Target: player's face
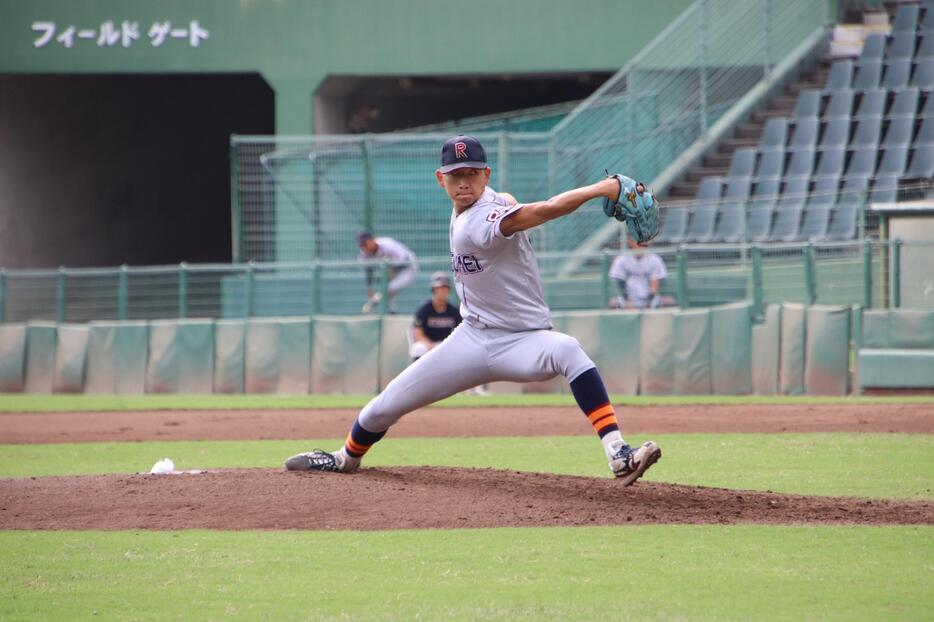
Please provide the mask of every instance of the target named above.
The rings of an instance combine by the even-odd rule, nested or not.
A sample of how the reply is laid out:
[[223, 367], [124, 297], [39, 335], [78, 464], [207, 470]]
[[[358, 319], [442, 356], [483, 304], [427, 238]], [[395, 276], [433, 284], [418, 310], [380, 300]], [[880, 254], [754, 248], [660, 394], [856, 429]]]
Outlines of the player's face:
[[359, 245], [360, 249], [365, 252], [370, 254], [374, 254], [377, 250], [378, 246], [374, 238], [369, 238]]
[[461, 208], [468, 208], [479, 199], [490, 179], [491, 169], [488, 167], [483, 169], [465, 168], [457, 169], [449, 173], [443, 174], [436, 170], [436, 177], [439, 184], [456, 205]]
[[448, 298], [450, 292], [450, 288], [446, 286], [439, 286], [432, 289], [433, 298], [438, 301], [446, 301]]

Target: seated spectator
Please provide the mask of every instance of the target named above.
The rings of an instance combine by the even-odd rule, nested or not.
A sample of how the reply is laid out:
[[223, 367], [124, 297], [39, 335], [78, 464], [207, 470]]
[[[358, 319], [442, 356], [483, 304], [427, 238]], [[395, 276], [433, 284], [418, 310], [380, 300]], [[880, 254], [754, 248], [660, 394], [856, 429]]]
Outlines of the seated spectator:
[[610, 300], [610, 306], [614, 308], [632, 309], [659, 308], [663, 301], [659, 293], [660, 284], [667, 274], [665, 264], [657, 254], [645, 251], [645, 246], [638, 245], [632, 238], [627, 236], [629, 249], [634, 252], [620, 254], [613, 262], [608, 275], [618, 283], [619, 295]]

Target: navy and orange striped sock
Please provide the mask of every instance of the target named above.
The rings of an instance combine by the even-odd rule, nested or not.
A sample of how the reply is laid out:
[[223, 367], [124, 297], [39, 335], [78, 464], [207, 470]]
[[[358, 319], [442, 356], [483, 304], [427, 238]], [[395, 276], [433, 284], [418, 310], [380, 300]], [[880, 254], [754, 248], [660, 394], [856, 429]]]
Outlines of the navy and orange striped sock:
[[368, 431], [361, 426], [356, 419], [346, 440], [344, 448], [345, 452], [353, 458], [359, 459], [363, 457], [371, 447], [385, 435], [385, 432], [376, 433]]
[[598, 371], [595, 367], [588, 370], [576, 378], [570, 385], [573, 394], [579, 406], [587, 417], [600, 439], [608, 456], [612, 455], [623, 442], [614, 408], [611, 403], [604, 384]]

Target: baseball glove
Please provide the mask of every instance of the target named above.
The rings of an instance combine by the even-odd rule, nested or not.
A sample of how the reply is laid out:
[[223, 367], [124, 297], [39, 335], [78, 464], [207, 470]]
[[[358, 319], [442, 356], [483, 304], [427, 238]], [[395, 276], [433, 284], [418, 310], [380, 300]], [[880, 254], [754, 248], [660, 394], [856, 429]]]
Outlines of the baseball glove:
[[660, 226], [659, 205], [651, 193], [646, 190], [644, 184], [636, 181], [626, 176], [618, 174], [611, 175], [607, 172], [608, 177], [616, 178], [620, 186], [620, 191], [616, 201], [609, 198], [604, 199], [603, 209], [606, 215], [626, 223], [630, 234], [635, 241], [640, 244], [647, 243], [658, 235]]

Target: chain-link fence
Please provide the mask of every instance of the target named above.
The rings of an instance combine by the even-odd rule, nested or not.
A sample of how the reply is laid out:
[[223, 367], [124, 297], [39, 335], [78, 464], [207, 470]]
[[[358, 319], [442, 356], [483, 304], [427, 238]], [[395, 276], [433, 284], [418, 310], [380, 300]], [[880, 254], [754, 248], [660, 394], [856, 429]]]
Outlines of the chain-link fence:
[[[471, 131], [497, 128], [502, 131], [476, 133], [490, 156], [493, 186], [528, 202], [598, 180], [606, 168], [651, 180], [689, 146], [701, 140], [707, 130], [778, 63], [827, 22], [826, 3], [812, 0], [696, 0], [643, 50], [594, 93], [546, 132], [510, 131], [504, 119], [472, 120]], [[446, 254], [449, 202], [434, 180], [440, 145], [452, 131], [335, 137], [232, 137], [234, 259], [262, 261], [325, 260], [349, 259], [355, 255], [354, 232], [361, 227], [399, 239], [422, 256]], [[580, 213], [542, 227], [533, 241], [538, 251], [559, 252], [575, 249], [605, 224]]]
[[[373, 289], [385, 291], [395, 269], [390, 263], [336, 260], [310, 262], [187, 265], [136, 268], [0, 271], [0, 321], [13, 322], [31, 320], [84, 321], [108, 319], [147, 319], [196, 317], [237, 318], [253, 316], [358, 315], [366, 300], [368, 268], [376, 274]], [[696, 245], [651, 249], [664, 263], [667, 274], [660, 282], [660, 301], [663, 306], [698, 307], [750, 299], [759, 304], [778, 302], [799, 302], [883, 307], [900, 305], [902, 300], [916, 307], [934, 308], [934, 283], [926, 266], [934, 265], [934, 242], [869, 241], [756, 245]], [[604, 252], [587, 256], [582, 269], [570, 278], [558, 275], [569, 257], [568, 253], [544, 253], [538, 256], [547, 304], [555, 310], [608, 308], [620, 294], [620, 283], [608, 273], [616, 252]], [[399, 314], [410, 314], [430, 297], [429, 278], [434, 271], [450, 272], [449, 257], [419, 258], [419, 273], [413, 285], [400, 291], [392, 306]], [[375, 311], [389, 312], [388, 304]]]

